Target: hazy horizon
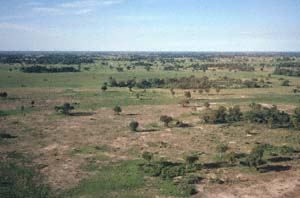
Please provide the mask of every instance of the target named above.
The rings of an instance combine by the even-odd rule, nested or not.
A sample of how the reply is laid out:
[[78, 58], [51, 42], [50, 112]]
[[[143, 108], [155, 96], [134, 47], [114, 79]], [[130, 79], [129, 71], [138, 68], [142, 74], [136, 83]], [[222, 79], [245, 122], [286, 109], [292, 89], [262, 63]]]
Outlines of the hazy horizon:
[[13, 0], [1, 2], [0, 13], [0, 51], [64, 51], [153, 52], [300, 52], [300, 0], [281, 0], [277, 1], [267, 0], [263, 1], [255, 0], [236, 1], [232, 0], [142, 0], [137, 2], [130, 0], [55, 0], [51, 1], [31, 0]]

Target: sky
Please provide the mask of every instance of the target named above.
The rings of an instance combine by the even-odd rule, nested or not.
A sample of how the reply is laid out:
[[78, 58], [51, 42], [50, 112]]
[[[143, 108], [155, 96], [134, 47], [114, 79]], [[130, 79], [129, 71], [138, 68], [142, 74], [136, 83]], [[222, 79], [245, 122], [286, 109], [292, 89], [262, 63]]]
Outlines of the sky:
[[300, 51], [300, 0], [0, 0], [0, 51], [7, 51], [90, 51]]

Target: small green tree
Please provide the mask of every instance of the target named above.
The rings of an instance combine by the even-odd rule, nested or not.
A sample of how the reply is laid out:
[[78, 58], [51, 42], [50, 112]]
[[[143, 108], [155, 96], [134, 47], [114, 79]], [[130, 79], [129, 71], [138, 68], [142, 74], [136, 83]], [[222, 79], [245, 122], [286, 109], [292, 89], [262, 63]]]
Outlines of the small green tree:
[[113, 109], [116, 115], [120, 115], [120, 114], [122, 111], [121, 107], [117, 105], [117, 107], [116, 105]]
[[137, 121], [133, 121], [131, 122], [130, 122], [129, 126], [131, 130], [131, 131], [136, 132], [137, 132], [137, 127], [138, 129], [139, 123]]

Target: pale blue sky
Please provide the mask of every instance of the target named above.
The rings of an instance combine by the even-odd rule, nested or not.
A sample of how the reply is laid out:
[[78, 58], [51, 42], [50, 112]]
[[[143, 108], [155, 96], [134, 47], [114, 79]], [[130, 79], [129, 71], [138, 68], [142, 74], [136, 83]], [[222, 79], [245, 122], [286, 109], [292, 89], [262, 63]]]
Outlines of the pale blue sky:
[[60, 50], [103, 51], [238, 51], [300, 51], [300, 0], [50, 0], [0, 0], [0, 50]]

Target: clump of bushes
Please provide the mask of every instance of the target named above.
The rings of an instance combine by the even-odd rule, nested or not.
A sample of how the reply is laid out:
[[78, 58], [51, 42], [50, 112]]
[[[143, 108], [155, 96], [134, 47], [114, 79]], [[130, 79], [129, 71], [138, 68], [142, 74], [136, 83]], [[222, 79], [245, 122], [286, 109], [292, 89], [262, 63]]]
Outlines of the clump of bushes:
[[217, 110], [207, 109], [206, 113], [201, 117], [205, 123], [217, 124], [228, 123], [238, 122], [244, 120], [252, 123], [267, 124], [271, 128], [291, 128], [300, 129], [300, 107], [296, 108], [293, 114], [291, 115], [283, 111], [278, 110], [276, 104], [269, 108], [256, 103], [253, 103], [248, 106], [250, 106], [250, 110], [246, 112], [242, 113], [239, 106], [235, 106], [228, 109], [222, 105]]
[[268, 124], [271, 128], [287, 128], [291, 126], [290, 117], [287, 113], [283, 111], [279, 111], [275, 105], [274, 105], [270, 108], [264, 107], [260, 104], [252, 103], [250, 106], [251, 110], [245, 113], [245, 119], [249, 121], [249, 122], [256, 123]]
[[203, 115], [203, 119], [205, 123], [211, 123], [216, 124], [225, 123], [236, 122], [241, 121], [242, 115], [241, 111], [239, 106], [230, 107], [228, 111], [227, 108], [223, 106], [221, 106], [216, 110], [211, 110], [209, 109], [207, 113]]

